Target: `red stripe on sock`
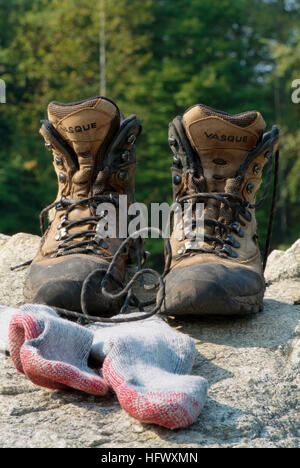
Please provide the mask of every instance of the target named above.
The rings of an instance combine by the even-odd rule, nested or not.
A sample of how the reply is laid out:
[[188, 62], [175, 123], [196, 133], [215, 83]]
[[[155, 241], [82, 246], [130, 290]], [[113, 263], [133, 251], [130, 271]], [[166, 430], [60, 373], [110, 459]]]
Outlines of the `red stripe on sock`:
[[157, 392], [139, 393], [128, 386], [124, 379], [116, 372], [110, 360], [106, 359], [103, 366], [103, 374], [106, 381], [114, 390], [123, 409], [129, 413], [133, 417], [144, 423], [152, 423], [160, 425], [164, 427], [172, 429], [189, 426], [197, 419], [201, 411], [200, 403], [185, 393], [181, 392], [169, 392], [171, 393]]
[[58, 361], [45, 360], [41, 355], [38, 349], [25, 344], [21, 350], [21, 358], [24, 370], [26, 375], [31, 381], [37, 385], [53, 389], [61, 389], [67, 386], [94, 395], [104, 395], [108, 389], [104, 379], [99, 376], [93, 375], [81, 370], [70, 364]]
[[38, 337], [42, 332], [42, 330], [37, 320], [35, 320], [31, 315], [18, 313], [13, 316], [9, 325], [9, 348], [11, 357], [15, 366], [18, 371], [24, 373], [24, 372], [20, 356], [20, 350], [25, 341], [33, 339]]
[[47, 360], [42, 357], [38, 349], [27, 344], [28, 341], [39, 337], [43, 330], [36, 319], [32, 316], [28, 314], [17, 314], [13, 316], [9, 326], [9, 343], [10, 353], [14, 364], [17, 370], [25, 374], [34, 384], [51, 389], [63, 389], [70, 387], [95, 395], [104, 395], [108, 389], [106, 384], [103, 378], [81, 370], [70, 364], [58, 361]]

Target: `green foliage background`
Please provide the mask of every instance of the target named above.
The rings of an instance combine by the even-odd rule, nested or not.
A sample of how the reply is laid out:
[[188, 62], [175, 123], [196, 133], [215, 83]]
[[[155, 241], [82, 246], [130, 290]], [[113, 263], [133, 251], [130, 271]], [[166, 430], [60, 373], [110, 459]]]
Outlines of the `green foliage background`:
[[[291, 103], [292, 81], [300, 77], [300, 21], [298, 0], [106, 0], [107, 74], [108, 87], [107, 96], [115, 101], [126, 115], [135, 113], [142, 119], [145, 129], [138, 148], [137, 200], [145, 203], [171, 201], [171, 186], [170, 173], [171, 157], [167, 142], [168, 123], [190, 106], [199, 102], [233, 113], [256, 109], [262, 112], [270, 129], [272, 124], [278, 124], [282, 133], [280, 180], [280, 191], [272, 247], [286, 247], [300, 235], [300, 129], [299, 125], [300, 105]], [[99, 1], [78, 0], [0, 0], [0, 78], [5, 80], [7, 85], [7, 104], [0, 107], [0, 232], [10, 234], [21, 231], [39, 234], [38, 214], [40, 210], [55, 198], [56, 182], [50, 155], [44, 148], [38, 132], [41, 119], [45, 117], [48, 103], [52, 100], [71, 102], [99, 94]], [[269, 204], [269, 199], [258, 214], [261, 242], [265, 238]], [[149, 241], [153, 256], [152, 265], [159, 266], [161, 259], [161, 241]]]

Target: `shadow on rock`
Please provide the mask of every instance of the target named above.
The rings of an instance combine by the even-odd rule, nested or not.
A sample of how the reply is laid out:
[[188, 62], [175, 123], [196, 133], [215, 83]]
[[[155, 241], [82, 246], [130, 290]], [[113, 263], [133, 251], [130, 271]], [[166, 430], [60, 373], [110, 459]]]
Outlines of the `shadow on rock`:
[[260, 313], [254, 315], [241, 317], [207, 316], [196, 317], [192, 316], [168, 318], [168, 324], [182, 332], [188, 334], [194, 338], [198, 344], [207, 343], [212, 343], [222, 345], [245, 348], [250, 347], [274, 348], [280, 345], [283, 345], [294, 336], [294, 332], [300, 318], [300, 307], [271, 299], [264, 300], [264, 310]]
[[147, 424], [144, 425], [145, 429], [153, 431], [161, 439], [169, 443], [176, 442], [176, 444], [185, 444], [189, 447], [196, 446], [204, 446], [223, 443], [227, 441], [231, 443], [239, 441], [251, 433], [251, 436], [255, 437], [259, 434], [261, 427], [260, 423], [254, 424], [253, 420], [246, 422], [246, 415], [241, 411], [231, 406], [219, 403], [210, 398], [208, 398], [203, 410], [196, 422], [189, 427], [170, 431], [170, 430], [160, 427]]
[[63, 391], [56, 391], [52, 393], [51, 398], [56, 401], [59, 400], [63, 404], [67, 405], [71, 404], [83, 409], [90, 410], [103, 414], [104, 413], [112, 413], [120, 411], [120, 406], [115, 394], [109, 391], [105, 396], [99, 396], [89, 395], [80, 391], [72, 389], [68, 389]]
[[214, 364], [211, 360], [204, 357], [201, 353], [197, 351], [196, 353], [195, 362], [192, 371], [192, 375], [197, 375], [206, 378], [208, 381], [210, 386], [222, 380], [227, 379], [234, 377], [234, 373], [231, 372], [219, 366]]

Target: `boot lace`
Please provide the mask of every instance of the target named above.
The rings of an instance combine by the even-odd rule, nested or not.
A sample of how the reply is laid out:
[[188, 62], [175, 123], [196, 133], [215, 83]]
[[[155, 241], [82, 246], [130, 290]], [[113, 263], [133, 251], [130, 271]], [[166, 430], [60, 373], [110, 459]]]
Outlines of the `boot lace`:
[[[186, 251], [185, 248], [172, 258], [179, 258], [185, 255], [195, 255], [198, 253], [211, 253], [224, 258], [237, 258], [238, 254], [234, 249], [240, 248], [240, 243], [233, 237], [233, 233], [237, 234], [239, 237], [243, 237], [242, 222], [241, 217], [250, 222], [252, 218], [251, 210], [258, 208], [262, 205], [268, 194], [272, 176], [272, 172], [274, 172], [273, 188], [270, 212], [269, 217], [267, 234], [263, 258], [263, 269], [265, 269], [270, 247], [277, 193], [279, 165], [279, 149], [274, 153], [274, 144], [278, 134], [278, 129], [274, 126], [272, 129], [269, 143], [270, 149], [266, 152], [265, 156], [268, 160], [266, 171], [266, 181], [263, 193], [259, 201], [253, 204], [246, 201], [237, 195], [228, 193], [206, 193], [200, 192], [194, 193], [181, 197], [176, 201], [182, 206], [189, 202], [193, 209], [197, 201], [205, 203], [210, 199], [219, 202], [221, 206], [231, 211], [231, 215], [226, 224], [222, 221], [206, 217], [204, 220], [204, 224], [214, 229], [215, 235], [204, 234], [204, 241], [213, 247], [211, 249], [200, 248], [189, 241]], [[251, 160], [251, 153], [234, 176], [239, 187], [243, 181], [243, 175], [245, 170], [249, 167]], [[200, 183], [194, 176], [189, 184], [191, 189], [199, 187]], [[192, 228], [195, 228], [196, 220], [192, 220]], [[273, 161], [275, 160], [274, 171], [273, 170]]]
[[[108, 202], [113, 204], [118, 208], [118, 197], [113, 195], [96, 195], [84, 199], [76, 200], [65, 198], [55, 202], [43, 209], [40, 215], [40, 224], [42, 236], [45, 232], [45, 215], [54, 207], [57, 211], [64, 210], [64, 213], [58, 226], [59, 232], [56, 237], [57, 241], [62, 240], [57, 248], [55, 253], [50, 256], [53, 258], [74, 254], [100, 254], [106, 257], [111, 257], [106, 249], [107, 247], [105, 243], [97, 233], [96, 227], [103, 216], [102, 214], [96, 215], [97, 206], [101, 203]], [[68, 219], [70, 213], [79, 206], [89, 206], [95, 214], [91, 216], [72, 221]], [[91, 227], [72, 234], [69, 231], [73, 228], [87, 225]], [[75, 241], [79, 238], [84, 240]]]
[[[96, 215], [72, 221], [68, 220], [68, 215], [72, 210], [81, 205], [89, 205], [96, 209], [100, 202], [111, 202], [118, 206], [118, 198], [112, 195], [98, 195], [79, 200], [73, 200], [65, 198], [55, 202], [43, 209], [40, 215], [40, 224], [42, 236], [45, 232], [45, 216], [52, 209], [65, 210], [61, 225], [64, 230], [61, 242], [52, 256], [53, 258], [66, 255], [84, 253], [103, 254], [111, 261], [108, 268], [97, 268], [89, 274], [83, 283], [81, 293], [81, 313], [57, 307], [52, 307], [60, 315], [73, 319], [77, 319], [78, 323], [82, 324], [94, 322], [107, 323], [120, 323], [137, 321], [152, 317], [159, 312], [165, 298], [165, 285], [164, 278], [168, 272], [171, 260], [171, 247], [168, 240], [166, 249], [168, 253], [168, 260], [163, 275], [150, 268], [144, 268], [145, 258], [142, 247], [142, 235], [146, 232], [155, 232], [155, 234], [162, 235], [161, 230], [154, 228], [144, 228], [133, 233], [123, 241], [113, 257], [104, 249], [103, 244], [100, 251], [98, 250], [102, 240], [95, 229], [87, 229], [75, 234], [68, 234], [68, 230], [75, 226], [86, 225], [96, 226], [103, 215]], [[87, 304], [87, 294], [92, 277], [100, 273], [104, 274], [100, 287], [101, 293], [106, 297], [113, 300], [125, 299], [118, 315], [112, 318], [89, 315]], [[130, 280], [125, 287], [112, 273], [120, 257], [132, 241], [135, 245], [138, 270]], [[134, 294], [133, 287], [139, 279], [145, 290], [144, 275], [155, 277], [156, 282], [148, 285], [147, 290], [158, 289], [158, 293], [155, 298], [147, 301], [142, 301]], [[109, 292], [106, 288], [108, 281], [112, 281], [120, 289], [115, 293]], [[10, 268], [13, 270], [30, 265], [33, 260], [31, 260]], [[78, 237], [87, 239], [77, 242], [73, 241]], [[131, 313], [138, 309], [139, 313]], [[149, 311], [149, 306], [155, 306]]]

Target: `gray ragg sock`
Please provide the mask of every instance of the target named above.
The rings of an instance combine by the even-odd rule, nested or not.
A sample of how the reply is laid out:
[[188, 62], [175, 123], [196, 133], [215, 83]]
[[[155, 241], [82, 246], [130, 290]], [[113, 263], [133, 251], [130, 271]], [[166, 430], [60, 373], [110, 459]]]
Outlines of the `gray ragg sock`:
[[141, 421], [158, 424], [172, 429], [189, 425], [197, 419], [203, 407], [206, 398], [208, 383], [203, 377], [189, 375], [193, 365], [195, 354], [195, 348], [193, 340], [184, 334], [176, 332], [160, 318], [155, 317], [146, 320], [115, 325], [99, 325], [87, 326], [94, 331], [94, 339], [91, 353], [95, 359], [104, 359], [103, 368], [103, 374], [107, 384], [115, 391], [122, 407], [132, 416]]
[[62, 319], [49, 307], [42, 305], [29, 305], [24, 306], [12, 316], [9, 326], [9, 347], [11, 356], [15, 366], [19, 371], [24, 373], [33, 383], [47, 388], [58, 389], [70, 387], [96, 395], [104, 395], [108, 389], [103, 378], [90, 369], [87, 362], [89, 357], [93, 338], [92, 333], [83, 327], [67, 320]]
[[[35, 384], [53, 389], [64, 388], [68, 386], [98, 395], [106, 393], [109, 387], [115, 391], [122, 407], [132, 416], [141, 421], [158, 424], [170, 428], [184, 427], [194, 422], [200, 413], [205, 401], [207, 389], [207, 381], [201, 377], [189, 375], [194, 361], [195, 349], [193, 339], [175, 331], [162, 320], [156, 317], [141, 321], [115, 325], [97, 324], [84, 327], [60, 318], [51, 308], [41, 305], [27, 305], [18, 310], [6, 309], [6, 314], [2, 315], [4, 311], [0, 308], [0, 327], [2, 319], [4, 340], [9, 327], [9, 346], [12, 359], [17, 369], [25, 374]], [[99, 367], [103, 364], [103, 378], [88, 367], [87, 361], [90, 354], [99, 362]]]

